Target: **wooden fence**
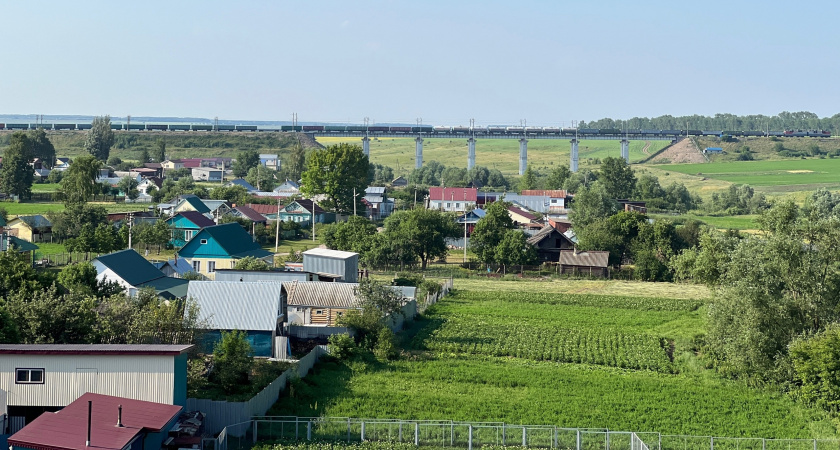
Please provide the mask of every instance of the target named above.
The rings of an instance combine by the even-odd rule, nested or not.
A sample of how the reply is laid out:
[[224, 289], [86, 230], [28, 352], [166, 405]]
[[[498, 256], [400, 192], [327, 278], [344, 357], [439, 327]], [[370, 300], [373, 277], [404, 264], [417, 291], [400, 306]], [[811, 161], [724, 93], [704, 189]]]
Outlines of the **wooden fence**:
[[287, 370], [259, 393], [246, 402], [232, 402], [203, 399], [187, 398], [186, 411], [202, 411], [205, 415], [204, 427], [207, 433], [215, 434], [221, 432], [227, 425], [249, 421], [254, 416], [264, 415], [278, 400], [280, 392], [284, 390], [290, 378], [295, 375], [302, 378], [307, 375], [319, 358], [327, 352], [327, 346], [317, 346], [308, 354], [299, 360], [296, 367]]
[[37, 252], [36, 253], [34, 264], [38, 267], [64, 266], [80, 262], [90, 262], [103, 254], [88, 252], [75, 252], [52, 254], [41, 254]]

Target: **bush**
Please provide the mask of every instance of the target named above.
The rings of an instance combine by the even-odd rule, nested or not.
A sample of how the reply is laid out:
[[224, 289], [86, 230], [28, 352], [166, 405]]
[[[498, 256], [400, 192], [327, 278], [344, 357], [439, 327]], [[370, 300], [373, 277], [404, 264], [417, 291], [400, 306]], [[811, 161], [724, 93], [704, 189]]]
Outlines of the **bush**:
[[249, 379], [253, 363], [251, 356], [252, 350], [245, 331], [235, 330], [229, 332], [222, 332], [222, 339], [215, 345], [212, 377], [224, 388], [232, 394], [250, 386]]
[[343, 333], [329, 336], [328, 338], [330, 354], [340, 360], [344, 360], [348, 359], [354, 355], [356, 351], [356, 345], [354, 339], [349, 334]]
[[835, 324], [820, 332], [815, 335], [797, 338], [789, 345], [790, 358], [795, 371], [796, 382], [800, 385], [795, 394], [806, 402], [820, 407], [836, 415], [840, 412], [840, 325]]
[[395, 336], [391, 329], [387, 327], [382, 327], [377, 336], [377, 341], [373, 351], [376, 358], [383, 361], [395, 359], [398, 354], [398, 348], [395, 341]]

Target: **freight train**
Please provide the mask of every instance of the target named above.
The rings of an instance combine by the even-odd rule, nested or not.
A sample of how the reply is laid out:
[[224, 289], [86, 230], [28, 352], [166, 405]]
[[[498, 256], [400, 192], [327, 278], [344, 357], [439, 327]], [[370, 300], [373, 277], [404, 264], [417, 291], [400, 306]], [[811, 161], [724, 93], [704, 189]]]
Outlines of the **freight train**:
[[[572, 138], [578, 136], [606, 136], [618, 138], [626, 137], [633, 138], [657, 137], [702, 136], [766, 137], [770, 136], [783, 137], [831, 137], [831, 132], [823, 130], [747, 131], [733, 130], [665, 130], [643, 129], [624, 130], [614, 129], [502, 126], [475, 127], [453, 126], [430, 126], [426, 125], [412, 126], [315, 125], [283, 125], [278, 128], [260, 127], [253, 125], [170, 124], [111, 124], [112, 130], [153, 131], [213, 131], [236, 132], [303, 132], [325, 134], [356, 134], [423, 135], [428, 137], [460, 135], [481, 137], [506, 136], [555, 136]], [[91, 123], [72, 124], [68, 123], [38, 124], [20, 123], [0, 124], [0, 130], [26, 130], [40, 128], [47, 130], [87, 130], [91, 128]]]

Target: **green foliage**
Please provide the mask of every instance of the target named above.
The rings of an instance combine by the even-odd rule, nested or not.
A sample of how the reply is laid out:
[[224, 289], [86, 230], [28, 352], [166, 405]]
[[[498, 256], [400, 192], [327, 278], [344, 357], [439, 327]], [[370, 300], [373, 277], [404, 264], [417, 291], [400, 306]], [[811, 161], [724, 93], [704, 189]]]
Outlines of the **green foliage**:
[[385, 327], [385, 320], [387, 316], [401, 314], [402, 301], [401, 296], [391, 288], [375, 281], [365, 278], [359, 284], [357, 294], [360, 298], [360, 310], [351, 310], [338, 319], [338, 325], [353, 329], [356, 341], [362, 347], [368, 350], [373, 350], [376, 345], [381, 329]]
[[371, 163], [369, 166], [369, 175], [368, 177], [374, 185], [383, 186], [390, 183], [395, 177], [393, 171], [391, 167]]
[[584, 187], [577, 191], [570, 216], [570, 218], [576, 231], [583, 229], [592, 224], [610, 217], [618, 211], [618, 205], [614, 197], [609, 194], [606, 189], [600, 182], [596, 182], [590, 187]]
[[337, 334], [330, 335], [328, 339], [330, 355], [341, 360], [345, 360], [351, 358], [356, 352], [356, 344], [353, 338], [348, 334], [343, 333]]
[[97, 192], [96, 180], [102, 163], [93, 155], [77, 157], [66, 171], [61, 182], [61, 190], [63, 194], [64, 202], [67, 207], [78, 204], [82, 204], [86, 202], [90, 196]]
[[302, 175], [301, 192], [308, 197], [319, 195], [326, 195], [326, 200], [321, 205], [336, 212], [349, 213], [353, 211], [354, 201], [359, 209], [364, 209], [359, 197], [354, 198], [354, 191], [357, 196], [363, 193], [369, 182], [369, 162], [367, 157], [359, 146], [342, 143], [313, 151], [308, 158], [306, 171]]
[[217, 200], [225, 200], [239, 206], [247, 204], [251, 197], [246, 188], [238, 185], [233, 185], [229, 186], [222, 186], [216, 187], [209, 191], [209, 198]]
[[89, 343], [96, 340], [94, 329], [97, 316], [95, 310], [95, 300], [80, 294], [61, 295], [58, 291], [57, 286], [53, 285], [45, 289], [33, 292], [29, 294], [18, 292], [7, 298], [6, 303], [8, 311], [18, 325], [20, 330], [21, 340], [25, 343], [48, 344], [66, 344]]
[[533, 265], [537, 263], [539, 259], [535, 248], [526, 242], [527, 237], [522, 231], [516, 230], [507, 230], [498, 245], [496, 246], [494, 259], [496, 263], [507, 265]]
[[53, 184], [59, 184], [62, 180], [64, 175], [64, 171], [60, 170], [51, 170], [47, 178], [47, 182]]
[[560, 165], [552, 171], [549, 175], [547, 181], [546, 189], [562, 189], [567, 181], [572, 175], [568, 165]]
[[32, 142], [26, 134], [22, 132], [14, 132], [11, 137], [10, 144], [3, 153], [3, 163], [0, 169], [0, 192], [12, 195], [16, 195], [23, 199], [31, 197], [31, 189], [34, 179], [34, 174], [33, 169], [29, 166], [29, 162], [33, 159], [33, 146]]
[[507, 231], [514, 229], [514, 224], [508, 212], [508, 208], [512, 205], [500, 199], [486, 207], [486, 212], [485, 217], [478, 221], [470, 237], [470, 248], [476, 255], [479, 261], [486, 263], [491, 263], [496, 262], [496, 250], [499, 244], [504, 238]]
[[46, 167], [50, 169], [54, 166], [56, 155], [55, 147], [47, 136], [43, 128], [37, 128], [36, 130], [30, 131], [29, 136], [32, 143], [33, 158], [39, 158]]
[[[92, 127], [87, 133], [84, 145], [85, 150], [95, 158], [101, 162], [107, 161], [109, 156], [110, 150], [114, 143], [114, 133], [110, 126], [110, 115], [95, 117], [92, 122]], [[74, 165], [78, 162], [75, 160]]]
[[139, 192], [137, 188], [139, 183], [135, 178], [130, 176], [125, 177], [121, 178], [117, 185], [118, 190], [125, 194], [126, 197], [131, 200], [135, 200], [139, 196]]
[[377, 232], [377, 227], [369, 220], [363, 217], [357, 216], [350, 216], [347, 221], [328, 225], [324, 227], [320, 234], [323, 242], [328, 248], [359, 253], [362, 260], [367, 261], [367, 255], [374, 243], [373, 237]]
[[840, 325], [834, 323], [813, 336], [801, 336], [793, 340], [789, 347], [790, 359], [795, 372], [795, 377], [797, 384], [796, 395], [808, 403], [819, 407], [837, 416], [840, 411]]
[[271, 191], [279, 183], [278, 172], [275, 170], [258, 164], [257, 167], [250, 168], [249, 170], [244, 178], [248, 183], [262, 191]]
[[298, 141], [295, 145], [291, 147], [290, 151], [281, 155], [282, 165], [282, 173], [285, 179], [295, 181], [300, 180], [303, 172], [306, 168], [306, 157], [307, 151]]
[[268, 263], [261, 259], [254, 258], [249, 256], [241, 259], [236, 262], [234, 269], [239, 270], [265, 271], [272, 270]]
[[98, 284], [96, 268], [90, 262], [79, 262], [81, 263], [71, 264], [64, 267], [59, 274], [57, 280], [60, 285], [67, 291], [72, 291], [81, 290], [86, 293], [93, 293], [96, 291]]
[[156, 140], [152, 156], [156, 162], [161, 163], [166, 160], [166, 144], [165, 140], [161, 137]]
[[727, 191], [723, 193], [713, 193], [710, 204], [708, 205], [710, 212], [716, 212], [728, 215], [754, 214], [763, 211], [770, 206], [764, 195], [760, 193], [756, 194], [754, 189], [747, 185], [731, 185]]
[[17, 326], [8, 312], [2, 302], [0, 302], [0, 343], [5, 344], [15, 344], [20, 342], [20, 333]]
[[252, 350], [245, 331], [235, 330], [229, 332], [221, 331], [221, 339], [216, 345], [213, 352], [213, 370], [211, 374], [211, 381], [216, 381], [227, 391], [235, 393], [248, 385], [249, 376], [253, 365]]
[[382, 327], [377, 334], [376, 343], [373, 352], [377, 359], [384, 361], [396, 359], [399, 354], [399, 349], [396, 343], [396, 338], [392, 330], [387, 327]]
[[446, 239], [458, 236], [458, 229], [451, 215], [439, 211], [419, 208], [405, 211], [397, 211], [386, 219], [384, 224], [385, 232], [374, 236], [374, 243], [367, 257], [368, 261], [374, 264], [381, 262], [394, 261], [409, 263], [420, 260], [422, 269], [426, 268], [429, 261], [445, 256], [447, 252]]
[[519, 181], [519, 187], [520, 191], [524, 190], [537, 189], [537, 176], [534, 170], [532, 169], [530, 164], [528, 164], [523, 174]]
[[238, 153], [236, 158], [232, 165], [232, 172], [235, 177], [242, 178], [246, 176], [252, 168], [256, 168], [260, 163], [259, 152], [252, 150], [246, 150]]
[[52, 211], [46, 214], [52, 224], [52, 229], [53, 237], [59, 240], [63, 240], [80, 236], [82, 232], [82, 228], [86, 226], [94, 228], [104, 224], [108, 224], [107, 217], [107, 212], [104, 207], [96, 205], [83, 204], [74, 204], [67, 207], [62, 211]]
[[6, 297], [15, 294], [20, 294], [25, 295], [41, 289], [42, 287], [38, 274], [32, 266], [28, 254], [20, 253], [12, 251], [4, 251], [0, 253], [0, 297]]
[[600, 168], [599, 182], [602, 183], [608, 195], [614, 199], [628, 199], [632, 198], [636, 190], [636, 178], [633, 171], [623, 158], [606, 157], [603, 161]]

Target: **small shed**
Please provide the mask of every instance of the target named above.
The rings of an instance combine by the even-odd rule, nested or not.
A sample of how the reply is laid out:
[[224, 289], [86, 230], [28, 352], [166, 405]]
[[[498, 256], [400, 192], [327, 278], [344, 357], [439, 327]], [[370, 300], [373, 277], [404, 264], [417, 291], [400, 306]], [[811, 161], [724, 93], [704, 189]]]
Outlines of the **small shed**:
[[358, 281], [358, 253], [326, 249], [316, 248], [303, 252], [303, 271], [317, 274], [336, 279], [338, 281], [350, 283], [354, 283]]
[[207, 167], [196, 167], [191, 169], [192, 177], [195, 181], [201, 181], [218, 182], [222, 180], [223, 173], [221, 169], [215, 169]]
[[283, 283], [283, 287], [285, 294], [287, 309], [287, 322], [292, 325], [317, 326], [335, 326], [338, 319], [344, 315], [349, 310], [361, 308], [361, 300], [358, 294], [358, 284], [354, 283], [304, 282]]
[[703, 153], [707, 154], [712, 153], [716, 154], [721, 153], [723, 152], [723, 148], [719, 147], [706, 147], [703, 151]]
[[559, 265], [559, 271], [561, 274], [576, 275], [587, 275], [595, 277], [602, 277], [607, 278], [609, 275], [608, 263], [609, 257], [609, 251], [591, 251], [561, 250], [558, 263]]
[[192, 281], [189, 285], [187, 296], [195, 301], [200, 309], [200, 319], [207, 322], [209, 327], [202, 343], [202, 350], [209, 353], [220, 339], [222, 331], [240, 330], [246, 332], [253, 351], [253, 356], [268, 357], [274, 356], [274, 339], [278, 334], [278, 326], [283, 320], [282, 284], [269, 282], [196, 281]]

